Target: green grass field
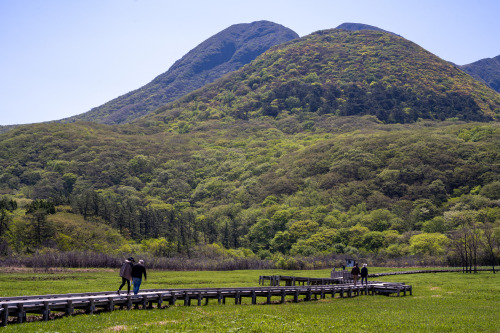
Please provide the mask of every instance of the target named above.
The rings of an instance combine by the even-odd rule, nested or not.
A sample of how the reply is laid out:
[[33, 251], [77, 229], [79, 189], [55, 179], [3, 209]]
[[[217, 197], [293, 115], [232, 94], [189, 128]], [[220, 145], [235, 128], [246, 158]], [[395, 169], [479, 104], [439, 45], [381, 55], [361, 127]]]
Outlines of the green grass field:
[[[7, 332], [500, 332], [500, 293], [499, 274], [482, 272], [477, 274], [446, 273], [391, 276], [377, 279], [383, 281], [404, 282], [413, 286], [413, 296], [400, 297], [374, 296], [363, 296], [351, 298], [330, 298], [308, 302], [264, 305], [251, 305], [246, 301], [241, 305], [231, 304], [231, 299], [224, 305], [218, 305], [214, 299], [208, 305], [184, 307], [180, 301], [176, 306], [163, 309], [119, 311], [89, 315], [76, 315], [46, 322], [35, 322], [18, 325], [14, 324], [0, 329], [0, 333]], [[10, 271], [0, 272], [0, 296], [100, 291], [115, 291], [121, 282], [116, 270], [67, 270], [56, 272]], [[329, 277], [329, 270], [303, 271], [252, 271], [210, 272], [170, 272], [150, 271], [148, 280], [141, 287], [145, 289], [157, 288], [258, 286], [258, 276], [275, 274], [316, 277]], [[370, 268], [370, 273], [393, 270], [385, 268]]]

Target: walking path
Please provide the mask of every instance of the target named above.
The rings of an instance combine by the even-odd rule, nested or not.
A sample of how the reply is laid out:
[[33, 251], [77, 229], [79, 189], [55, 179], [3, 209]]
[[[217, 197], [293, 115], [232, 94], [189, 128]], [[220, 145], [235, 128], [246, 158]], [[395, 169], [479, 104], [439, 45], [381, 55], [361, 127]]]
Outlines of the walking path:
[[59, 313], [70, 315], [81, 313], [91, 314], [98, 310], [111, 311], [122, 309], [140, 308], [145, 309], [156, 307], [175, 306], [178, 301], [182, 301], [184, 306], [189, 306], [194, 301], [199, 307], [205, 299], [205, 306], [211, 300], [217, 300], [218, 304], [225, 304], [227, 299], [234, 299], [234, 304], [241, 304], [243, 298], [251, 299], [251, 304], [257, 304], [259, 297], [264, 304], [275, 302], [283, 303], [287, 301], [299, 302], [302, 295], [305, 302], [313, 299], [324, 298], [329, 294], [333, 299], [337, 294], [339, 298], [380, 294], [388, 295], [393, 294], [406, 296], [408, 291], [412, 296], [412, 287], [401, 283], [370, 282], [366, 285], [353, 285], [353, 283], [298, 286], [270, 286], [226, 288], [152, 289], [142, 291], [137, 295], [118, 294], [114, 292], [82, 293], [74, 294], [46, 295], [10, 297], [0, 298], [0, 311], [1, 325], [27, 322], [28, 314], [32, 315], [30, 319], [39, 320], [47, 320], [55, 318], [54, 314]]

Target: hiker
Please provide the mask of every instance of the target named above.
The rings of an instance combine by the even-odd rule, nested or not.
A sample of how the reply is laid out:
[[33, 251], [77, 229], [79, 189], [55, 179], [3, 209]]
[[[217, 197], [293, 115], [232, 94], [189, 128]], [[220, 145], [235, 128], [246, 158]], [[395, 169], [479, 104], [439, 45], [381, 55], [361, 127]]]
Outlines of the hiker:
[[138, 264], [133, 265], [131, 274], [133, 281], [133, 292], [135, 296], [138, 292], [142, 281], [142, 275], [144, 275], [144, 279], [147, 280], [146, 270], [144, 264], [144, 260], [139, 260]]
[[353, 268], [352, 267], [351, 273], [354, 281], [354, 285], [357, 285], [358, 275], [359, 277], [360, 271], [358, 264], [357, 262]]
[[365, 281], [365, 285], [367, 285], [367, 281], [368, 273], [367, 264], [365, 263], [362, 268], [360, 273], [361, 275], [361, 283], [363, 286], [363, 280]]
[[127, 294], [130, 294], [130, 289], [132, 277], [131, 272], [132, 274], [132, 269], [134, 261], [135, 261], [133, 257], [128, 257], [122, 264], [120, 271], [120, 277], [122, 277], [122, 283], [118, 289], [116, 294], [120, 294], [120, 292], [122, 288], [126, 283], [127, 285]]

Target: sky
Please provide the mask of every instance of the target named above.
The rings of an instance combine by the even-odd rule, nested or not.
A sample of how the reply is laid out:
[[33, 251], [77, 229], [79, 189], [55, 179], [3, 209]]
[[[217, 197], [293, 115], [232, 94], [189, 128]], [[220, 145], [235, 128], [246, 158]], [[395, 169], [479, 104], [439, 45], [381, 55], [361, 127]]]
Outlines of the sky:
[[280, 24], [293, 30], [301, 36], [320, 30], [334, 28], [345, 22], [365, 23], [390, 31], [416, 43], [443, 59], [461, 65], [500, 55], [500, 0], [420, 0], [416, 1], [396, 0], [254, 0], [250, 1], [216, 0], [0, 0], [0, 125], [23, 124], [57, 120], [86, 112], [130, 91], [141, 87], [168, 70], [173, 63], [206, 39], [234, 24], [265, 20]]

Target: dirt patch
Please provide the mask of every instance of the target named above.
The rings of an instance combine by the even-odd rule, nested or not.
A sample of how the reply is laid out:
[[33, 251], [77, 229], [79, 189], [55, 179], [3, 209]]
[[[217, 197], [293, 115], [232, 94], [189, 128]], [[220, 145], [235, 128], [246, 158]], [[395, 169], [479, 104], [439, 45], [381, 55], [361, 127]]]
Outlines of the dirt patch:
[[114, 332], [119, 332], [124, 331], [128, 329], [127, 326], [123, 325], [117, 325], [119, 326], [115, 326], [108, 329], [109, 331]]
[[441, 290], [441, 288], [439, 287], [434, 287], [430, 288], [430, 290]]

